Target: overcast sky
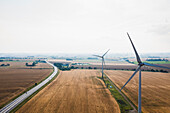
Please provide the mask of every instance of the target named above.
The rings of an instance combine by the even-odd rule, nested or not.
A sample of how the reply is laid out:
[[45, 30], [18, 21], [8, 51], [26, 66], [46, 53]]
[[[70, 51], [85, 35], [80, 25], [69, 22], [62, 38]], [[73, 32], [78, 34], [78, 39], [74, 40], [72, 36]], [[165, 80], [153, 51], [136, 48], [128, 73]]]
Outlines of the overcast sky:
[[0, 53], [18, 52], [31, 53], [103, 53], [109, 48], [111, 49], [110, 53], [132, 53], [133, 51], [126, 33], [128, 31], [139, 53], [149, 53], [166, 52], [170, 52], [170, 0], [0, 0], [0, 42], [1, 40], [0, 49]]

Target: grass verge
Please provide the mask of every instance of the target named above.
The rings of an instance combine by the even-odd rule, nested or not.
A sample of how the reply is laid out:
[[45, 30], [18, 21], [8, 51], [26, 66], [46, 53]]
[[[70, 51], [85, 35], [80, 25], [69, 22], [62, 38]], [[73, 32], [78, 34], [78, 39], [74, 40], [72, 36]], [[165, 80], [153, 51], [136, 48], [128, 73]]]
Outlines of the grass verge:
[[[133, 108], [131, 106], [124, 98], [119, 92], [112, 84], [108, 79], [109, 78], [105, 77], [104, 78], [103, 80], [105, 84], [111, 93], [112, 95], [116, 100], [119, 105], [121, 113], [127, 113], [131, 110], [133, 110]], [[101, 76], [100, 78], [99, 76], [98, 78], [102, 80]]]
[[[49, 82], [48, 82], [38, 90], [31, 95], [27, 98], [21, 103], [17, 106], [11, 111], [9, 112], [11, 113], [15, 112], [19, 109], [27, 102], [33, 97], [40, 91], [53, 81], [58, 75], [59, 73], [59, 69], [57, 73]], [[42, 79], [42, 81], [43, 81], [43, 80]]]

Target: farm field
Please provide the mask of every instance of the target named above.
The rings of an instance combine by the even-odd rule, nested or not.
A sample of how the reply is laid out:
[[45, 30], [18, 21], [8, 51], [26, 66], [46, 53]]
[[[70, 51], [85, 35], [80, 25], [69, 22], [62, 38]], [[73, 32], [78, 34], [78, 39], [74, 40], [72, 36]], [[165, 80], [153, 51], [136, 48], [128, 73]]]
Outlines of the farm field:
[[20, 68], [18, 69], [25, 68], [52, 68], [52, 66], [47, 64], [48, 63], [39, 63], [35, 65], [37, 66], [28, 66], [24, 65], [28, 62], [24, 61], [22, 62], [0, 62], [0, 65], [2, 64], [10, 64], [10, 66], [4, 67], [2, 67], [0, 66], [0, 70], [2, 68], [17, 68], [15, 69]]
[[[135, 69], [139, 66], [138, 65], [130, 64], [126, 65], [122, 64], [124, 65], [104, 65], [103, 69], [104, 67], [104, 69], [113, 70], [130, 70]], [[83, 69], [91, 67], [92, 68], [101, 69], [102, 67], [102, 65], [74, 65], [74, 67], [81, 68], [85, 68]], [[146, 70], [150, 69], [147, 67], [142, 67], [142, 69]]]
[[[170, 64], [170, 61], [142, 61], [144, 62], [152, 64]], [[137, 64], [137, 61], [134, 61], [135, 64]]]
[[[83, 59], [85, 60], [78, 60], [68, 61], [64, 59], [49, 59], [49, 61], [55, 63], [53, 62], [57, 62], [60, 63], [58, 62], [63, 63], [85, 63], [91, 65], [101, 65], [101, 59], [93, 60]], [[111, 61], [105, 60], [105, 63], [108, 65], [134, 65], [132, 64], [131, 64], [125, 61]]]
[[[100, 59], [96, 60], [75, 60], [71, 63], [88, 63], [92, 65], [101, 65], [102, 60]], [[105, 63], [108, 65], [123, 65], [121, 64], [125, 65], [129, 65], [129, 63], [125, 61], [109, 61], [106, 59], [105, 58]]]
[[99, 71], [95, 70], [73, 70], [69, 71], [61, 71], [57, 78], [50, 84], [42, 90], [17, 111], [19, 113], [34, 113], [32, 112], [40, 113], [44, 112], [57, 113], [120, 113], [119, 106], [115, 100], [111, 95], [111, 94], [108, 89], [107, 90], [104, 84], [101, 80], [96, 77], [100, 74], [101, 74]]
[[[168, 67], [170, 68], [170, 64], [155, 64], [158, 65]], [[151, 68], [161, 70], [162, 68], [153, 67]], [[170, 72], [170, 69], [162, 69], [167, 71]]]
[[[45, 63], [39, 64], [32, 69], [30, 68], [26, 68], [24, 67], [23, 62], [10, 62], [10, 65], [12, 66], [4, 67], [0, 67], [0, 102], [0, 106], [1, 106], [24, 91], [28, 88], [32, 86], [36, 83], [40, 82], [40, 81], [48, 76], [53, 70], [53, 68], [52, 67]], [[42, 67], [42, 69], [40, 68], [38, 67]], [[2, 62], [5, 63], [7, 62]], [[49, 68], [46, 68], [47, 67]]]
[[[142, 111], [145, 113], [169, 113], [170, 109], [170, 73], [149, 72], [148, 72], [142, 72]], [[122, 71], [110, 70], [106, 70], [105, 72], [118, 87], [121, 88], [129, 78], [132, 75], [133, 71]], [[124, 87], [123, 91], [133, 102], [137, 107], [138, 95], [138, 74]]]

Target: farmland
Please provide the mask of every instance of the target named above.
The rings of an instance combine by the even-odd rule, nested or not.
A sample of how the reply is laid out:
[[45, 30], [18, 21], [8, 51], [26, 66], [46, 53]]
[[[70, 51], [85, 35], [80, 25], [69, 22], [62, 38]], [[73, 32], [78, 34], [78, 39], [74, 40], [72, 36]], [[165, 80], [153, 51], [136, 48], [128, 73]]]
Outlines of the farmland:
[[20, 113], [25, 112], [23, 113], [33, 112], [39, 112], [62, 113], [94, 113], [98, 112], [107, 113], [112, 113], [112, 112], [116, 113], [120, 113], [119, 107], [117, 103], [109, 91], [104, 85], [104, 83], [99, 79], [97, 77], [100, 73], [99, 71], [95, 70], [73, 70], [69, 71], [61, 71], [57, 79], [56, 79], [49, 85], [42, 90], [22, 107], [16, 112]]
[[[170, 64], [170, 61], [145, 61], [143, 62], [154, 64]], [[136, 60], [134, 63], [137, 64]]]
[[[27, 66], [25, 65], [28, 61], [27, 62], [25, 61], [21, 62], [0, 62], [0, 66], [2, 64], [10, 64], [10, 66], [8, 67], [4, 67], [6, 68], [7, 68], [22, 69], [20, 68], [24, 69], [25, 67], [25, 69], [32, 68], [43, 68], [41, 69], [46, 68], [51, 68], [53, 67], [45, 63], [39, 63], [35, 65], [37, 66]], [[3, 68], [3, 67], [0, 67], [0, 69]]]
[[[78, 60], [68, 61], [64, 59], [51, 59], [48, 61], [52, 62], [56, 62], [60, 63], [58, 62], [63, 63], [72, 63], [70, 64], [78, 63], [82, 63], [83, 64], [84, 63], [90, 65], [101, 65], [101, 59], [97, 59], [93, 60], [86, 59]], [[124, 61], [110, 61], [106, 59], [105, 62], [106, 63], [108, 64], [106, 65], [130, 65], [128, 62]]]
[[[168, 73], [150, 72], [142, 72], [142, 109], [144, 113], [148, 113], [152, 112], [157, 113], [168, 113], [170, 110], [170, 76], [169, 78], [170, 74]], [[120, 89], [129, 78], [132, 75], [133, 71], [122, 71], [110, 70], [106, 70], [105, 72]], [[137, 107], [138, 95], [138, 75], [136, 75], [123, 90], [123, 91], [133, 102]]]
[[8, 63], [11, 65], [7, 67], [0, 67], [0, 86], [0, 106], [1, 106], [18, 95], [23, 92], [28, 88], [32, 86], [41, 81], [41, 80], [45, 78], [53, 71], [52, 67], [45, 63], [40, 63], [36, 65], [38, 66], [32, 67], [27, 67], [25, 66], [25, 62], [0, 62], [3, 63]]

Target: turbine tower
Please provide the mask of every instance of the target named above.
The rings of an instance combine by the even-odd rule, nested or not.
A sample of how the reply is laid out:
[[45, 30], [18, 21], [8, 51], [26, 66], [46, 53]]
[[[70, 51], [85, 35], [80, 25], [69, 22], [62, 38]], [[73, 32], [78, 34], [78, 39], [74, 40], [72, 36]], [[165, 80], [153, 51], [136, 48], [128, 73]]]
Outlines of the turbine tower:
[[108, 49], [108, 51], [101, 56], [97, 55], [92, 55], [100, 58], [102, 58], [102, 80], [103, 78], [103, 64], [105, 64], [104, 57], [110, 49]]
[[128, 83], [135, 75], [139, 70], [139, 81], [138, 96], [138, 113], [141, 113], [141, 67], [145, 65], [148, 66], [156, 67], [170, 69], [170, 68], [162, 66], [160, 66], [152, 64], [147, 63], [143, 63], [140, 58], [134, 45], [131, 39], [129, 34], [127, 33], [128, 36], [134, 50], [138, 64], [138, 66], [136, 70], [133, 74], [124, 85], [120, 90], [122, 90]]

